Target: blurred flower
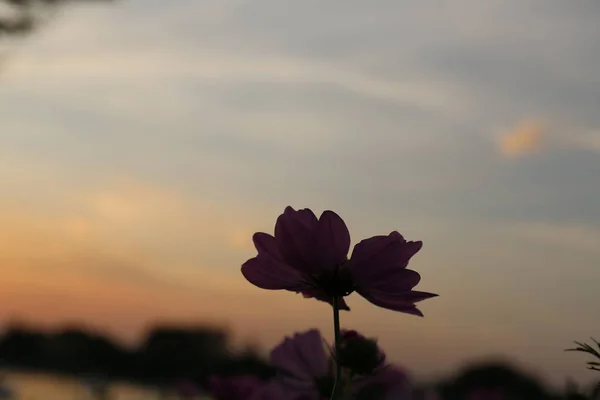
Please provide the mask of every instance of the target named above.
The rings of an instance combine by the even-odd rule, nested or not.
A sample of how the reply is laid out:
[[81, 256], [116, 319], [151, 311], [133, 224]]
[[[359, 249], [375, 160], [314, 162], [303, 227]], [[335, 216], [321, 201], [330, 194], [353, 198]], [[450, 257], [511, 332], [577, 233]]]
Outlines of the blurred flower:
[[371, 374], [384, 364], [385, 356], [381, 349], [379, 348], [375, 339], [369, 339], [353, 330], [342, 332], [338, 355], [338, 360], [343, 368], [346, 368], [356, 375], [367, 375]]
[[243, 376], [228, 378], [223, 378], [214, 376], [210, 378], [209, 385], [209, 393], [217, 400], [248, 400], [253, 399], [256, 392], [263, 384], [258, 378], [250, 376]]
[[[318, 330], [313, 329], [302, 333], [297, 333], [292, 338], [288, 337], [271, 352], [271, 363], [278, 369], [277, 382], [287, 395], [289, 400], [316, 400], [329, 399], [332, 391], [334, 380], [333, 361], [330, 355], [326, 350], [326, 343]], [[404, 372], [390, 366], [381, 365], [369, 375], [355, 376], [348, 370], [344, 369], [342, 384], [345, 388], [355, 394], [367, 391], [371, 388], [376, 387], [385, 394], [408, 387], [408, 380]]]
[[263, 289], [292, 291], [332, 304], [334, 298], [338, 298], [339, 309], [350, 310], [343, 298], [355, 291], [372, 303], [381, 307], [422, 316], [415, 303], [438, 295], [412, 290], [420, 281], [420, 274], [406, 268], [411, 257], [421, 249], [422, 242], [407, 242], [397, 231], [385, 236], [376, 236], [359, 242], [354, 248], [351, 259], [347, 258], [350, 246], [350, 234], [343, 220], [334, 211], [324, 211], [318, 219], [310, 209], [295, 210], [288, 206], [276, 222], [274, 236], [259, 232], [254, 234], [253, 239], [258, 255], [242, 265], [242, 273], [249, 282]]

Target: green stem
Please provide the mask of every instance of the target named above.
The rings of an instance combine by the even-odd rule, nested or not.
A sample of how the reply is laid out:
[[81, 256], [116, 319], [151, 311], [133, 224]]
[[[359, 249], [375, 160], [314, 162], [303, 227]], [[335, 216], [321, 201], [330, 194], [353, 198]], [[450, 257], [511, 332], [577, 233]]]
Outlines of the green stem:
[[339, 350], [341, 338], [340, 323], [339, 310], [338, 297], [334, 295], [333, 300], [333, 313], [334, 335], [334, 353], [335, 371], [334, 384], [330, 400], [338, 400], [338, 393], [342, 385], [341, 366], [339, 362]]

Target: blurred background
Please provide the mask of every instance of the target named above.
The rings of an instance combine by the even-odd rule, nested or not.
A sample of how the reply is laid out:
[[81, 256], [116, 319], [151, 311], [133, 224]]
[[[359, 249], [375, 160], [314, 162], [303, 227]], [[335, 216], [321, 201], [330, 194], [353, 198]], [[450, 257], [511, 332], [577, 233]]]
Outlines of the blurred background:
[[[491, 359], [508, 361], [550, 386], [563, 387], [567, 377], [584, 384], [593, 381], [583, 356], [562, 351], [574, 342], [599, 334], [600, 230], [600, 46], [600, 4], [594, 1], [526, 0], [458, 0], [451, 2], [348, 1], [140, 0], [106, 1], [0, 0], [0, 323], [4, 333], [0, 345], [0, 361], [7, 371], [59, 371], [141, 382], [203, 377], [215, 367], [225, 371], [262, 370], [261, 358], [285, 335], [315, 326], [331, 337], [330, 308], [287, 292], [265, 292], [244, 281], [239, 266], [256, 253], [250, 240], [254, 231], [272, 232], [275, 220], [286, 206], [337, 211], [347, 222], [354, 242], [397, 229], [409, 239], [424, 241], [424, 247], [411, 264], [423, 277], [418, 289], [441, 294], [421, 306], [425, 319], [380, 310], [354, 294], [348, 301], [352, 311], [342, 314], [342, 324], [377, 338], [391, 360], [407, 368], [421, 382], [449, 377], [468, 364]], [[57, 380], [20, 373], [7, 378], [19, 387], [58, 386]], [[176, 346], [184, 354], [196, 354], [194, 371], [167, 366]]]

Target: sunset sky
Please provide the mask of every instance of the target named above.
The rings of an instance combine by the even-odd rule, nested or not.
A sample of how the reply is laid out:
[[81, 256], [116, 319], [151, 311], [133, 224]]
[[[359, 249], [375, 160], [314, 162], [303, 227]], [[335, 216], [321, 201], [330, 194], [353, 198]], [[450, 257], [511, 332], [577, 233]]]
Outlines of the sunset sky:
[[425, 245], [410, 265], [423, 276], [419, 289], [441, 294], [421, 304], [425, 319], [376, 308], [355, 294], [347, 300], [353, 311], [342, 314], [342, 324], [378, 338], [391, 357], [423, 378], [451, 371], [469, 359], [499, 354], [519, 360], [524, 366], [562, 384], [566, 375], [588, 380], [582, 355], [562, 352], [575, 341], [599, 335], [600, 235], [600, 23], [600, 4], [594, 1], [532, 0], [458, 0], [451, 2], [349, 1], [131, 0], [113, 4], [69, 8], [28, 39], [9, 44], [0, 72], [0, 322], [27, 321], [49, 327], [75, 322], [101, 328], [131, 342], [153, 321], [214, 322], [230, 327], [238, 340], [257, 342], [265, 349], [292, 332], [318, 326], [331, 338], [330, 307], [288, 292], [265, 292], [244, 281], [239, 266], [255, 254], [251, 241], [253, 231], [272, 232], [275, 219], [287, 206], [337, 211], [348, 223], [354, 241], [395, 230]]

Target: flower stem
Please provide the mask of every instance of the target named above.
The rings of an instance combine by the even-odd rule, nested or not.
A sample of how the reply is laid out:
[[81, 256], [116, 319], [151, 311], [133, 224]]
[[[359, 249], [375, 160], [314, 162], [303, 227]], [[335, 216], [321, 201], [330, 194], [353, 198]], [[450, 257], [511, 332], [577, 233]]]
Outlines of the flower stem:
[[340, 324], [339, 309], [338, 297], [334, 295], [333, 300], [333, 314], [334, 336], [334, 345], [335, 371], [334, 384], [330, 399], [331, 400], [338, 400], [338, 394], [342, 385], [341, 366], [339, 362], [339, 350], [341, 338]]

